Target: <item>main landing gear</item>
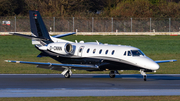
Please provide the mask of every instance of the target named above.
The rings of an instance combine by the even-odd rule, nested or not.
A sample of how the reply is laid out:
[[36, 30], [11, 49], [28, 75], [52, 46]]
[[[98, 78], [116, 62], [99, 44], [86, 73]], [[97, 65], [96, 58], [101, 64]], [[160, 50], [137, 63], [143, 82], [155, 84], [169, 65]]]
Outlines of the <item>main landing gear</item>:
[[116, 70], [114, 71], [110, 71], [109, 75], [111, 79], [112, 78], [115, 78], [115, 74], [119, 74], [120, 73]]
[[69, 71], [67, 71], [64, 76], [66, 78], [70, 78], [71, 75], [70, 75]]
[[145, 81], [147, 81], [147, 76], [145, 72], [143, 71], [145, 70], [140, 70], [141, 75], [143, 75], [144, 82]]
[[72, 73], [71, 69], [66, 69], [60, 74], [64, 75], [65, 78], [71, 78], [69, 77], [73, 74]]

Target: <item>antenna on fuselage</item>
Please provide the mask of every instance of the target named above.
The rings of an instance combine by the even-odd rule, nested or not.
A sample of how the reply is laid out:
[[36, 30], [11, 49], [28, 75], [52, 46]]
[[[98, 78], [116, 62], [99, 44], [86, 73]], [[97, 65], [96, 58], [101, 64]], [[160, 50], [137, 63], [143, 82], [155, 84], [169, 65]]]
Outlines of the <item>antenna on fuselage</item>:
[[78, 43], [77, 39], [76, 41], [75, 39], [75, 43]]
[[96, 39], [96, 42], [99, 46], [99, 43]]

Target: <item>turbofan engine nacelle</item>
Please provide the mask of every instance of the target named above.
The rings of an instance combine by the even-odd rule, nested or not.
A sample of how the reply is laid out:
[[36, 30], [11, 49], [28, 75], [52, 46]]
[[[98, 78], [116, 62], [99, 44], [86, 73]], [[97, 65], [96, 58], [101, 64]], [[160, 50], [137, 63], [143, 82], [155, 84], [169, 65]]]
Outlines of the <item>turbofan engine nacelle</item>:
[[48, 45], [48, 49], [53, 52], [65, 55], [70, 55], [74, 54], [75, 47], [73, 47], [73, 45], [69, 43], [66, 43], [60, 42], [58, 43], [52, 43]]

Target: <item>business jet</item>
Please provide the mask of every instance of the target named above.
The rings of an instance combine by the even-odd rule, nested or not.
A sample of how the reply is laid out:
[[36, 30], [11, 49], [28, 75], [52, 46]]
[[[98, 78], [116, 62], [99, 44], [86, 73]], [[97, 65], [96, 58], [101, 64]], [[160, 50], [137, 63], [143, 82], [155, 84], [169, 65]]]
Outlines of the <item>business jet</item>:
[[20, 61], [8, 60], [4, 60], [7, 62], [38, 65], [37, 66], [38, 68], [42, 68], [46, 69], [62, 71], [62, 76], [63, 74], [65, 78], [71, 78], [69, 77], [73, 74], [72, 73], [71, 69], [83, 70], [92, 71], [110, 71], [109, 76], [111, 77], [109, 78], [114, 78], [116, 74], [119, 74], [118, 70], [139, 70], [144, 79], [145, 82], [147, 77], [147, 76], [145, 72], [157, 72], [155, 71], [159, 69], [159, 67], [158, 63], [173, 62], [178, 60], [170, 60], [154, 61], [148, 57], [139, 49], [135, 47], [122, 45], [118, 45], [104, 44], [97, 41], [95, 42], [86, 42], [82, 41], [78, 42], [77, 41], [73, 42], [67, 40], [61, 39], [60, 38], [71, 35], [76, 34], [75, 32], [63, 34], [60, 35], [50, 36], [43, 21], [39, 12], [37, 11], [29, 11], [30, 22], [32, 35], [24, 35], [19, 33], [11, 32], [10, 34], [32, 39], [32, 43], [41, 53], [36, 57], [50, 57], [56, 60], [61, 63], [52, 63], [34, 62]]

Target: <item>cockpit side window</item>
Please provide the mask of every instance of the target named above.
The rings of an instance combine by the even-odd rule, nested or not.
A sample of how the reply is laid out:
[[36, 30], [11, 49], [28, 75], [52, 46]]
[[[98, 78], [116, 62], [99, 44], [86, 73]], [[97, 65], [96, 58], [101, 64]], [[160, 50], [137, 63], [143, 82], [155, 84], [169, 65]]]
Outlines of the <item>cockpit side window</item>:
[[131, 56], [131, 51], [128, 51], [128, 56]]
[[126, 50], [124, 53], [124, 56], [126, 56]]
[[140, 50], [131, 50], [133, 56], [144, 56], [145, 54]]

